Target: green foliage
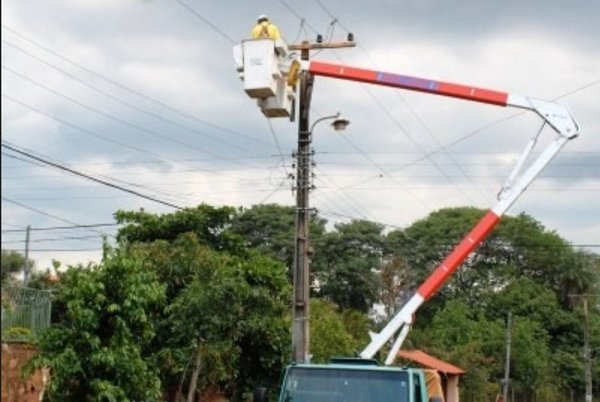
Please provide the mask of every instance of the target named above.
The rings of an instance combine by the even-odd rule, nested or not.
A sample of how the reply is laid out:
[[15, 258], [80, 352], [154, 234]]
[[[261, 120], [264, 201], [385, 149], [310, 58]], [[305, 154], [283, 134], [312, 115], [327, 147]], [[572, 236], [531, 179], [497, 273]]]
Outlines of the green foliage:
[[320, 252], [315, 259], [314, 265], [315, 275], [320, 284], [319, 296], [329, 299], [343, 309], [354, 309], [367, 313], [377, 299], [378, 287], [378, 280], [374, 270], [378, 268], [381, 262], [382, 246], [382, 234], [383, 228], [380, 224], [357, 220], [349, 223], [335, 225], [335, 232], [327, 233], [318, 245]]
[[158, 215], [140, 211], [118, 211], [114, 214], [118, 224], [127, 224], [118, 231], [117, 238], [120, 242], [130, 243], [143, 242], [152, 242], [158, 240], [173, 241], [182, 233], [193, 232], [205, 244], [217, 250], [237, 250], [240, 246], [240, 239], [229, 231], [232, 219], [235, 214], [235, 209], [231, 207], [214, 207], [202, 204], [195, 208], [189, 208], [168, 214]]
[[[417, 314], [416, 329], [408, 338], [413, 346], [425, 349], [466, 369], [467, 373], [462, 381], [466, 398], [472, 400], [487, 400], [498, 390], [504, 367], [505, 317], [510, 310], [513, 316], [511, 366], [512, 385], [519, 397], [528, 398], [544, 396], [548, 400], [557, 400], [560, 393], [572, 390], [577, 394], [583, 393], [583, 370], [581, 357], [583, 344], [582, 317], [573, 308], [575, 300], [567, 295], [586, 293], [598, 288], [598, 256], [575, 251], [555, 233], [546, 231], [540, 223], [525, 215], [505, 217], [499, 226], [438, 293]], [[386, 252], [391, 256], [404, 258], [421, 279], [429, 274], [459, 240], [485, 212], [470, 208], [441, 209], [403, 231], [389, 233]], [[591, 314], [597, 317], [599, 313], [597, 309]]]
[[[290, 269], [294, 256], [295, 216], [293, 208], [268, 204], [240, 210], [202, 206], [165, 215], [118, 211], [115, 217], [126, 225], [119, 231], [120, 248], [98, 266], [72, 268], [53, 285], [39, 281], [39, 287], [49, 286], [57, 291], [54, 308], [56, 324], [43, 338], [41, 355], [35, 360], [37, 365], [49, 364], [53, 373], [51, 400], [156, 400], [161, 390], [163, 398], [173, 402], [206, 390], [218, 391], [239, 402], [257, 385], [276, 386], [281, 368], [290, 359]], [[509, 310], [513, 316], [512, 384], [518, 398], [557, 401], [560, 394], [573, 390], [577, 396], [583, 392], [583, 317], [577, 294], [598, 292], [600, 260], [595, 254], [574, 251], [562, 238], [525, 214], [506, 218], [449, 282], [419, 310], [407, 343], [466, 369], [461, 392], [465, 400], [491, 400], [498, 391], [504, 368], [505, 320]], [[314, 361], [325, 361], [335, 355], [353, 355], [368, 343], [367, 329], [373, 326], [366, 314], [375, 302], [384, 304], [387, 315], [395, 311], [485, 212], [474, 208], [451, 208], [438, 211], [406, 228], [385, 234], [379, 224], [356, 220], [325, 231], [325, 221], [313, 214], [311, 230], [313, 297], [311, 301], [311, 349]], [[595, 351], [600, 349], [600, 313], [597, 303], [590, 303], [591, 345]], [[600, 376], [600, 359], [595, 359], [593, 375]]]
[[[239, 213], [233, 218], [231, 230], [245, 240], [244, 244], [274, 258], [274, 259], [282, 262], [291, 270], [294, 257], [296, 228], [295, 223], [296, 213], [294, 207], [279, 206], [275, 204], [255, 205], [248, 209], [240, 209]], [[311, 244], [318, 244], [325, 231], [325, 220], [312, 213], [310, 217], [309, 229]]]
[[35, 339], [31, 333], [31, 329], [23, 327], [12, 326], [2, 331], [2, 340], [5, 341], [9, 340], [11, 341], [15, 340], [30, 343], [35, 343]]
[[311, 299], [311, 306], [310, 343], [310, 351], [312, 355], [311, 361], [316, 363], [329, 361], [330, 357], [343, 356], [354, 356], [357, 345], [356, 341], [346, 327], [343, 316], [338, 310], [336, 305], [328, 301], [316, 299]]
[[57, 302], [64, 306], [65, 316], [61, 322], [54, 325], [44, 333], [39, 342], [40, 354], [30, 363], [30, 368], [46, 366], [50, 368], [52, 379], [47, 397], [49, 401], [121, 401], [136, 400], [157, 401], [160, 396], [160, 383], [158, 371], [144, 355], [144, 350], [155, 336], [154, 316], [165, 299], [164, 286], [158, 283], [153, 273], [147, 271], [139, 261], [116, 251], [101, 264], [88, 267], [70, 267], [60, 280], [64, 283], [57, 296]]
[[[1, 280], [2, 284], [9, 280], [13, 274], [22, 271], [25, 266], [25, 258], [20, 252], [3, 250], [1, 252]], [[29, 268], [33, 267], [33, 261], [29, 259]]]
[[[201, 355], [200, 380], [201, 388], [218, 388], [235, 398], [240, 398], [243, 393], [252, 389], [258, 383], [275, 384], [289, 346], [289, 322], [285, 318], [289, 310], [290, 289], [282, 266], [269, 258], [252, 252], [243, 259], [237, 257], [211, 251], [196, 243], [196, 250], [187, 250], [193, 254], [202, 254], [202, 260], [198, 260], [193, 278], [168, 307], [166, 322], [169, 356], [177, 358]], [[172, 365], [172, 379], [180, 379], [178, 375], [189, 376], [181, 369], [190, 362], [181, 360]], [[179, 349], [188, 353], [178, 353]]]
[[258, 205], [248, 209], [241, 209], [239, 214], [233, 220], [232, 227], [232, 231], [240, 235], [244, 240], [247, 246], [254, 248], [265, 254], [270, 255], [275, 259], [283, 262], [290, 268], [292, 264], [294, 251], [295, 217], [295, 209], [291, 207], [287, 207], [271, 204], [269, 205]]

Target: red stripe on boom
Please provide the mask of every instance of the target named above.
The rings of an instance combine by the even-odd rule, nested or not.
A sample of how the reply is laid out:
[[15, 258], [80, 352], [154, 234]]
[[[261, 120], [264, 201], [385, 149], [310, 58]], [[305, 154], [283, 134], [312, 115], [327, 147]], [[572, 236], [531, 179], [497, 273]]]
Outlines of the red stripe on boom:
[[458, 268], [470, 254], [492, 230], [500, 220], [500, 217], [490, 210], [463, 239], [460, 244], [456, 246], [452, 252], [436, 269], [418, 289], [418, 293], [426, 300], [430, 298], [446, 281]]
[[464, 85], [426, 79], [371, 70], [315, 61], [311, 61], [309, 67], [309, 72], [316, 75], [393, 87], [457, 98], [502, 106], [507, 106], [508, 93]]

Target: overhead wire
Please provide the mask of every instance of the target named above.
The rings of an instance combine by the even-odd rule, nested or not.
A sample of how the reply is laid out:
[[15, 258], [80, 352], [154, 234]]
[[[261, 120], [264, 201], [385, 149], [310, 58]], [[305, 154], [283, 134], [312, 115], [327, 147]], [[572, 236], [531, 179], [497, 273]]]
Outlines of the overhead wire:
[[[132, 182], [108, 176], [108, 175], [98, 173], [94, 173], [94, 175], [119, 183], [135, 187], [141, 188], [166, 197], [178, 198], [183, 197], [180, 195], [174, 195], [145, 185]], [[50, 157], [50, 156], [24, 148], [25, 147], [20, 147], [21, 149], [37, 156], [43, 158], [47, 160], [54, 160], [54, 162], [60, 164], [65, 165], [65, 163]], [[49, 166], [30, 159], [30, 160], [23, 159], [22, 161], [26, 163], [30, 163], [38, 167], [49, 168]], [[7, 180], [11, 177], [4, 175], [2, 180]], [[51, 186], [52, 189], [59, 189], [55, 186]], [[17, 188], [11, 187], [12, 190], [19, 189]], [[60, 177], [58, 176], [45, 176], [48, 177]], [[43, 188], [38, 186], [35, 188]], [[64, 197], [64, 195], [60, 197]]]
[[[161, 133], [154, 130], [143, 127], [137, 124], [105, 112], [90, 106], [61, 92], [47, 86], [2, 64], [2, 68], [14, 74], [27, 81], [32, 83], [41, 88], [73, 103], [87, 110], [91, 111], [104, 117], [134, 129], [140, 131], [169, 142], [188, 148], [197, 150], [211, 156], [216, 159], [220, 159], [220, 155], [206, 149], [184, 141], [178, 140], [170, 136]], [[235, 162], [244, 165], [248, 165], [240, 161]], [[249, 165], [254, 167], [258, 167], [255, 165]]]
[[290, 6], [283, 0], [279, 0], [280, 3], [292, 14], [300, 21], [305, 23], [303, 24], [310, 29], [313, 33], [317, 34], [319, 33], [305, 18], [300, 15]]
[[[54, 65], [16, 46], [5, 41], [2, 41], [5, 43], [16, 48], [21, 51], [58, 70], [69, 76], [84, 85], [93, 89], [93, 90], [100, 91], [103, 95], [107, 96], [111, 99], [134, 108], [136, 110], [141, 112], [171, 123], [187, 129], [192, 129], [173, 121], [162, 117], [153, 113], [150, 113], [127, 102], [122, 101], [119, 99], [103, 91], [98, 88], [80, 80], [78, 78]], [[125, 87], [121, 84], [107, 78], [65, 58], [64, 57], [32, 40], [17, 32], [13, 29], [4, 25], [2, 26], [27, 41], [64, 60], [81, 68], [88, 72], [100, 77], [122, 88], [148, 99], [148, 97], [142, 94], [137, 91], [129, 90], [131, 88]], [[172, 108], [159, 101], [156, 101], [161, 105], [166, 107], [171, 110], [175, 110]], [[213, 125], [212, 126], [222, 129], [224, 128]], [[239, 159], [230, 158], [235, 161], [241, 160]], [[183, 113], [187, 117], [192, 117], [187, 114]], [[225, 141], [221, 141], [230, 145], [232, 145]], [[81, 105], [80, 102], [80, 106], [86, 107], [86, 105]], [[250, 138], [252, 137], [243, 136], [246, 138]], [[63, 94], [59, 94], [59, 96], [64, 96]], [[201, 122], [206, 124], [205, 120]], [[230, 132], [232, 130], [226, 130]], [[262, 143], [264, 142], [258, 140]], [[205, 152], [207, 150], [202, 150]], [[56, 90], [54, 93], [56, 94]], [[98, 112], [97, 110], [94, 111]], [[171, 140], [170, 138], [167, 139]]]
[[[423, 154], [424, 150], [421, 146], [405, 128], [402, 124], [398, 122], [393, 115], [389, 111], [369, 89], [370, 88], [362, 87], [371, 97], [376, 103], [392, 121], [407, 137]], [[323, 4], [319, 2], [319, 5], [325, 9], [328, 14], [332, 19], [330, 26], [331, 29], [334, 25], [334, 24], [339, 22], [339, 19], [332, 14]], [[297, 12], [290, 6], [282, 0], [280, 1], [285, 4], [289, 11], [293, 13], [297, 18], [301, 18]], [[440, 172], [445, 176], [446, 172], [434, 163], [436, 163], [432, 158], [431, 160]], [[381, 166], [377, 166], [380, 171], [379, 178], [382, 178]], [[341, 60], [341, 58], [338, 54], [334, 52], [337, 58]], [[360, 154], [367, 155], [364, 152]], [[369, 157], [368, 160], [373, 161]], [[395, 180], [392, 176], [392, 180], [396, 181]], [[415, 195], [412, 196], [416, 197]]]
[[[493, 127], [515, 118], [526, 113], [526, 111], [521, 111], [493, 121], [484, 125], [461, 136], [445, 145], [443, 148], [446, 149], [450, 148], [476, 135]], [[436, 150], [429, 152], [402, 166], [397, 168], [388, 170], [389, 173], [395, 173], [416, 165], [432, 156], [442, 152], [442, 149], [436, 149]], [[582, 85], [564, 94], [557, 96], [552, 100], [557, 100], [589, 88], [600, 83], [600, 79], [598, 79]], [[373, 176], [365, 181], [361, 181], [347, 187], [345, 188], [352, 188], [358, 185], [364, 184], [378, 178], [377, 176]]]
[[[41, 231], [64, 230], [75, 230], [91, 228], [102, 227], [110, 227], [117, 226], [120, 224], [114, 223], [99, 223], [95, 224], [81, 224], [66, 226], [41, 227], [30, 227], [29, 229], [23, 228], [25, 229], [2, 230], [2, 233], [9, 233], [16, 232], [20, 233], [28, 231]], [[6, 222], [2, 222], [3, 224]]]
[[5, 24], [2, 24], [3, 27], [23, 40], [39, 48], [65, 62], [109, 83], [123, 90], [146, 100], [174, 113], [205, 125], [236, 136], [256, 141], [257, 140], [230, 129], [200, 118], [189, 113], [176, 108], [154, 97], [148, 95], [138, 90], [132, 88], [120, 82], [110, 78], [68, 58], [53, 50], [26, 36]]
[[2, 244], [11, 244], [30, 243], [53, 242], [57, 241], [72, 240], [76, 240], [89, 241], [93, 239], [97, 240], [102, 239], [97, 235], [93, 236], [66, 236], [54, 238], [47, 238], [24, 240], [16, 240], [2, 241]]
[[[96, 138], [115, 144], [122, 146], [122, 147], [134, 150], [138, 152], [153, 156], [158, 160], [167, 161], [171, 163], [190, 167], [194, 167], [181, 162], [177, 162], [153, 152], [136, 146], [127, 144], [90, 130], [46, 112], [40, 110], [22, 101], [16, 99], [11, 96], [2, 93], [2, 97], [20, 105], [35, 112], [45, 116], [60, 123], [85, 133]], [[202, 171], [211, 174], [221, 177], [228, 177], [227, 175], [222, 173], [217, 169], [202, 169]]]
[[[490, 197], [482, 192], [472, 180], [466, 176], [466, 173], [451, 153], [447, 152], [438, 138], [424, 121], [400, 93], [396, 92], [395, 94], [404, 104], [412, 115], [434, 141], [438, 147], [445, 153], [464, 176], [474, 189], [481, 195], [484, 200], [488, 201]], [[339, 22], [338, 18], [334, 16], [330, 10], [319, 0], [314, 0], [330, 17]], [[374, 64], [378, 64], [374, 60], [368, 51], [359, 43], [359, 48]], [[416, 140], [413, 140], [408, 132], [404, 128], [404, 127], [394, 123], [407, 135], [413, 144], [417, 145]], [[339, 24], [348, 34], [350, 31], [340, 23]], [[377, 102], [381, 108], [386, 108], [378, 100]], [[440, 172], [444, 173], [445, 171], [441, 169], [434, 163]], [[375, 95], [368, 91], [372, 98], [375, 98]], [[424, 149], [418, 146], [421, 152], [425, 153]], [[391, 114], [387, 113], [391, 119]]]
[[[218, 136], [208, 133], [178, 122], [174, 120], [140, 107], [130, 102], [124, 100], [90, 83], [85, 81], [65, 70], [48, 61], [41, 58], [26, 50], [3, 39], [2, 43], [55, 70], [84, 86], [96, 92], [101, 94], [111, 100], [134, 110], [138, 112], [164, 122], [208, 138], [213, 141], [221, 143], [225, 145], [235, 147], [244, 150], [248, 148], [243, 148], [236, 144], [228, 141]], [[271, 145], [262, 140], [231, 131], [227, 132], [240, 138], [264, 145]]]
[[[4, 196], [1, 196], [1, 199], [4, 201], [12, 204], [39, 214], [71, 225], [75, 225], [80, 226], [80, 224], [67, 219], [63, 218], [51, 213], [35, 208], [20, 202]], [[107, 235], [104, 232], [97, 230], [93, 227], [88, 227], [86, 230], [102, 234], [103, 235]]]
[[[484, 128], [476, 130], [464, 136], [445, 146], [442, 145], [436, 137], [435, 139], [439, 149], [434, 153], [444, 152], [452, 146], [490, 127], [491, 126], [515, 117], [526, 112], [520, 112], [513, 115], [496, 121]], [[599, 83], [600, 81], [600, 77], [560, 96], [553, 99], [556, 100], [588, 88]], [[343, 25], [336, 16], [333, 15], [329, 9], [325, 6], [321, 0], [314, 0], [330, 17], [338, 22], [338, 25], [348, 33], [351, 31]], [[410, 111], [426, 130], [428, 132], [432, 135], [434, 135], [419, 115], [415, 112], [401, 95], [397, 93], [396, 95], [400, 97], [403, 102], [408, 106]], [[358, 46], [369, 59], [376, 64], [377, 64], [367, 50], [359, 42]], [[462, 171], [462, 167], [456, 162], [456, 166]], [[449, 152], [448, 156], [452, 156]]]
[[[459, 138], [446, 146], [442, 145], [438, 138], [433, 133], [422, 119], [410, 106], [403, 97], [397, 94], [403, 102], [404, 104], [408, 106], [409, 110], [436, 142], [438, 149], [434, 152], [423, 152], [423, 157], [415, 161], [408, 165], [401, 167], [411, 166], [422, 161], [429, 158], [434, 155], [442, 152], [446, 153], [451, 159], [456, 167], [462, 172], [464, 177], [485, 197], [487, 197], [471, 180], [462, 167], [450, 152], [446, 152], [448, 148], [461, 142], [482, 131], [502, 122], [513, 118], [526, 112], [521, 112], [505, 118], [497, 120], [487, 126], [474, 131], [464, 136]], [[340, 23], [338, 18], [334, 16], [328, 8], [319, 0], [315, 0], [321, 7], [331, 18], [335, 19], [346, 32], [351, 32]], [[600, 78], [589, 83], [585, 84], [578, 88], [565, 94], [564, 96], [572, 94], [581, 90], [586, 89], [600, 82]], [[367, 50], [359, 44], [359, 48], [373, 61], [373, 59]], [[562, 95], [555, 100], [563, 97]]]
[[[103, 248], [97, 248], [89, 249], [91, 248], [83, 249], [38, 249], [32, 248], [28, 250], [31, 252], [55, 252], [53, 253], [62, 252], [90, 252], [103, 251]], [[3, 249], [6, 251], [11, 251], [22, 252], [22, 250], [18, 249]]]
[[174, 208], [180, 210], [184, 209], [184, 207], [139, 192], [131, 189], [126, 188], [92, 176], [56, 163], [50, 161], [36, 156], [28, 152], [16, 148], [3, 141], [2, 143], [2, 147], [47, 165], [54, 167], [58, 169], [97, 183], [122, 191], [153, 202]]
[[203, 16], [203, 15], [193, 8], [181, 0], [176, 0], [177, 4], [178, 3], [188, 11], [202, 21], [227, 40], [232, 44], [238, 43], [228, 35], [215, 25], [207, 18]]

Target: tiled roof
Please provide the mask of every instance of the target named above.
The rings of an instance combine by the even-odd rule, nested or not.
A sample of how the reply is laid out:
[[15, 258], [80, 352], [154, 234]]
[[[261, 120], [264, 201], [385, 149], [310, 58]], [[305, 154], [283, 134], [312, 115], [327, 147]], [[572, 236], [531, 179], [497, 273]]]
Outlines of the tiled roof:
[[456, 374], [460, 375], [465, 373], [465, 371], [458, 367], [433, 357], [424, 352], [420, 350], [399, 350], [398, 356], [402, 358], [419, 364], [427, 368], [435, 369], [436, 370], [448, 374]]

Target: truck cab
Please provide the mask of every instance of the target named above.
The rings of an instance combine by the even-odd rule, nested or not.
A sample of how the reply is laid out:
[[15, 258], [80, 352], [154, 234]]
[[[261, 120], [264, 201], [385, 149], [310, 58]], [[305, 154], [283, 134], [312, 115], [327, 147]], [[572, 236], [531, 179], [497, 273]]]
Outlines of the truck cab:
[[[376, 360], [367, 359], [342, 358], [344, 359], [334, 359], [328, 364], [293, 364], [284, 369], [284, 376], [278, 402], [430, 402], [428, 395], [424, 372], [420, 369], [380, 366]], [[266, 401], [265, 395], [255, 395], [254, 402], [262, 402]]]

